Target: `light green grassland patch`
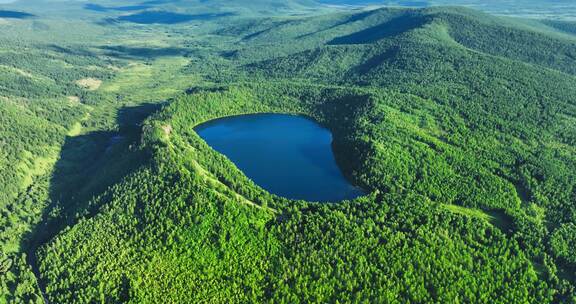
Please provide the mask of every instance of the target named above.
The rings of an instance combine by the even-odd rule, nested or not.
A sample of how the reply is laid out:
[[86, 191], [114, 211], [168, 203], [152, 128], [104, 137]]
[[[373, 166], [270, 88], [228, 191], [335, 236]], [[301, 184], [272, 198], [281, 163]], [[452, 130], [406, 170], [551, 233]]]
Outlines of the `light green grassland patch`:
[[166, 57], [157, 59], [150, 63], [133, 62], [118, 72], [118, 74], [112, 81], [104, 83], [101, 88], [102, 92], [116, 94], [124, 97], [126, 102], [142, 103], [145, 102], [155, 102], [167, 99], [179, 93], [188, 88], [198, 81], [198, 77], [183, 74], [180, 70], [187, 64], [189, 60], [183, 57]]
[[18, 165], [16, 170], [21, 177], [21, 183], [20, 183], [22, 191], [29, 187], [34, 182], [34, 178], [45, 174], [53, 167], [57, 160], [59, 152], [59, 149], [55, 147], [46, 147], [46, 154], [43, 156], [34, 156], [30, 151], [24, 151], [22, 154], [22, 161]]
[[73, 137], [80, 135], [80, 134], [82, 130], [82, 126], [80, 122], [76, 122], [70, 129], [67, 134], [68, 136]]
[[491, 216], [483, 211], [478, 209], [469, 208], [456, 205], [446, 204], [442, 204], [442, 207], [451, 212], [454, 213], [483, 220], [487, 222], [491, 223], [496, 219], [492, 216]]
[[478, 219], [484, 221], [493, 226], [501, 230], [502, 232], [507, 233], [512, 229], [512, 219], [503, 212], [498, 210], [488, 211], [473, 208], [469, 208], [461, 206], [449, 204], [441, 204], [442, 207], [449, 211], [453, 213]]
[[83, 118], [79, 121], [75, 123], [74, 123], [67, 133], [67, 136], [74, 137], [80, 135], [82, 132], [82, 122], [87, 121], [91, 116], [91, 114], [90, 113], [86, 113]]

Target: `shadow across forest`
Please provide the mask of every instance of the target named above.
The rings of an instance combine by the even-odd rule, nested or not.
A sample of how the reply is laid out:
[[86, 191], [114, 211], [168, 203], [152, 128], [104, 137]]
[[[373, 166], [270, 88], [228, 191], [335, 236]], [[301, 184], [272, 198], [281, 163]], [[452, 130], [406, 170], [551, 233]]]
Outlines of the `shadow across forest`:
[[138, 148], [140, 141], [142, 122], [150, 115], [160, 109], [163, 104], [145, 104], [134, 107], [127, 107], [118, 111], [116, 122], [119, 127], [116, 131], [97, 131], [77, 136], [67, 137], [61, 150], [60, 157], [55, 165], [50, 182], [50, 201], [43, 213], [42, 220], [28, 236], [22, 242], [23, 248], [27, 248], [27, 259], [39, 281], [40, 287], [44, 291], [36, 259], [36, 253], [39, 248], [53, 238], [66, 227], [74, 225], [79, 219], [93, 217], [102, 206], [97, 204], [92, 198], [105, 192], [108, 188], [139, 168], [147, 159], [146, 152]]
[[178, 56], [183, 56], [187, 54], [188, 50], [184, 48], [174, 47], [152, 48], [154, 47], [134, 47], [120, 46], [117, 45], [113, 46], [104, 46], [99, 48], [104, 51], [105, 56], [112, 56], [116, 58], [129, 59], [141, 58], [144, 59], [153, 59], [161, 57]]
[[45, 47], [53, 51], [64, 54], [78, 56], [95, 57], [101, 55], [113, 57], [119, 59], [154, 59], [162, 57], [179, 56], [186, 56], [190, 51], [189, 49], [178, 47], [135, 47], [116, 45], [110, 45], [95, 47], [91, 50], [80, 47], [67, 47], [50, 44]]
[[165, 11], [143, 11], [143, 12], [122, 16], [115, 18], [108, 18], [104, 20], [104, 24], [114, 24], [120, 22], [127, 22], [139, 24], [175, 24], [184, 23], [192, 21], [207, 21], [219, 18], [234, 16], [234, 13], [214, 13], [192, 14], [188, 14]]
[[394, 18], [377, 26], [371, 27], [352, 34], [336, 38], [327, 43], [331, 45], [348, 44], [367, 44], [376, 42], [376, 41], [395, 36], [420, 27], [427, 22], [426, 18], [418, 16], [408, 15], [398, 17]]
[[71, 48], [73, 47], [67, 47], [59, 45], [51, 44], [47, 45], [46, 44], [46, 48], [55, 52], [56, 52], [68, 55], [79, 56], [94, 57], [97, 55], [92, 52], [83, 48], [77, 47]]

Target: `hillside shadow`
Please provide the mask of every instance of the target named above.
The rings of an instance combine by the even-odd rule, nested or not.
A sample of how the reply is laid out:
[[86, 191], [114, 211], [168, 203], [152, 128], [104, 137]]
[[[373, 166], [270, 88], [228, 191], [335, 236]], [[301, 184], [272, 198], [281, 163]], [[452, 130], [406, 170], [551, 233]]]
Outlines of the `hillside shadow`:
[[153, 47], [133, 47], [117, 45], [112, 46], [103, 46], [99, 48], [104, 51], [104, 55], [124, 59], [138, 59], [136, 58], [152, 59], [161, 57], [180, 56], [187, 54], [188, 50], [184, 48], [174, 47], [155, 48]]
[[342, 21], [335, 24], [327, 28], [318, 30], [298, 36], [299, 39], [313, 36], [322, 32], [328, 31], [344, 25], [364, 20], [382, 11], [380, 10], [369, 10], [360, 13], [354, 14], [350, 16]]
[[386, 50], [382, 53], [369, 58], [364, 62], [352, 68], [355, 73], [359, 73], [366, 74], [373, 70], [378, 69], [388, 61], [398, 56], [399, 50], [398, 46], [395, 46]]
[[81, 47], [74, 47], [74, 48], [50, 44], [45, 47], [55, 52], [56, 52], [68, 55], [92, 57], [98, 56], [99, 54], [120, 59], [155, 59], [160, 57], [181, 56], [187, 55], [190, 50], [185, 48], [175, 47], [137, 47], [117, 45], [110, 45], [95, 47], [93, 51], [85, 49]]
[[93, 217], [102, 206], [97, 203], [92, 198], [103, 193], [111, 186], [119, 182], [122, 178], [138, 169], [147, 159], [146, 152], [139, 149], [141, 124], [147, 117], [160, 108], [162, 104], [144, 104], [139, 106], [122, 109], [118, 112], [116, 122], [119, 127], [117, 131], [97, 131], [77, 136], [67, 137], [61, 151], [50, 180], [49, 203], [43, 212], [41, 221], [22, 242], [22, 248], [27, 248], [27, 260], [39, 281], [42, 290], [44, 290], [37, 264], [36, 255], [37, 249], [52, 239], [61, 231], [67, 227], [74, 225], [79, 219]]
[[426, 18], [414, 15], [404, 15], [378, 25], [349, 35], [338, 37], [328, 42], [329, 45], [356, 44], [366, 44], [373, 43], [379, 40], [395, 36], [420, 27], [427, 22]]
[[20, 19], [24, 19], [31, 18], [35, 17], [35, 15], [29, 13], [17, 11], [1, 10], [0, 11], [0, 18]]
[[167, 24], [165, 25], [184, 23], [194, 21], [207, 21], [225, 17], [235, 16], [235, 13], [216, 13], [194, 14], [187, 14], [164, 11], [145, 11], [139, 13], [122, 16], [115, 18], [108, 18], [104, 20], [104, 24], [114, 24], [120, 22], [125, 22], [148, 25], [155, 24]]
[[52, 51], [68, 55], [79, 56], [85, 56], [92, 57], [96, 56], [94, 53], [84, 49], [80, 48], [73, 48], [55, 45], [56, 44], [50, 44], [45, 47]]

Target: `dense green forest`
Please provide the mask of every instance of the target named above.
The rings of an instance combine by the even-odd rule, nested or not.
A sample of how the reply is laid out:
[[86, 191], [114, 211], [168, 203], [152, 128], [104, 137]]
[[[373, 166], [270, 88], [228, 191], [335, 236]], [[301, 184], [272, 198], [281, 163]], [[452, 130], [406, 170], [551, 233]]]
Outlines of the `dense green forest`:
[[[314, 1], [256, 1], [235, 3], [192, 1], [55, 2], [36, 0], [31, 4], [18, 2], [0, 7], [0, 191], [0, 303], [244, 303], [248, 302], [397, 303], [576, 303], [576, 41], [574, 21], [499, 17], [467, 8], [449, 7], [355, 9], [320, 5]], [[333, 132], [333, 151], [345, 176], [368, 192], [364, 197], [338, 203], [294, 201], [266, 192], [196, 134], [195, 126], [220, 117], [253, 113], [285, 113], [309, 116]]]

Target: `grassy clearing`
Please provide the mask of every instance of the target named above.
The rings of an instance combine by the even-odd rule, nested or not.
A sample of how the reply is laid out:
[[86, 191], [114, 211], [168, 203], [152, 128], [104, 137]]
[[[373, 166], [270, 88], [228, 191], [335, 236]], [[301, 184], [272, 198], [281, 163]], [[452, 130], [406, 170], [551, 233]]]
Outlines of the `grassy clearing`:
[[155, 102], [165, 100], [179, 93], [193, 85], [200, 80], [196, 77], [192, 77], [189, 75], [183, 75], [180, 70], [188, 63], [188, 59], [181, 57], [166, 57], [157, 59], [150, 63], [146, 63], [134, 62], [129, 65], [118, 72], [118, 76], [110, 82], [104, 83], [101, 88], [103, 92], [108, 93], [115, 94], [124, 101], [132, 103]]
[[80, 122], [76, 122], [70, 129], [67, 134], [67, 136], [73, 137], [76, 136], [80, 135], [80, 134], [82, 130], [82, 126]]
[[486, 211], [478, 209], [469, 208], [461, 206], [448, 204], [442, 204], [442, 207], [451, 212], [457, 214], [474, 218], [482, 220], [508, 234], [512, 231], [513, 227], [512, 222], [512, 218], [501, 210], [494, 210]]
[[442, 207], [453, 213], [475, 218], [483, 220], [492, 224], [492, 223], [495, 219], [494, 217], [481, 210], [464, 207], [456, 205], [442, 204]]
[[80, 103], [80, 98], [77, 96], [67, 96], [67, 99], [70, 105], [75, 106], [79, 105]]
[[101, 87], [102, 82], [101, 80], [93, 78], [85, 78], [83, 79], [77, 80], [76, 83], [79, 86], [85, 89], [90, 91], [94, 91]]
[[73, 125], [69, 130], [67, 133], [67, 136], [72, 137], [74, 137], [79, 135], [82, 133], [83, 125], [82, 127], [82, 122], [87, 121], [89, 118], [90, 120], [91, 115], [90, 113], [86, 113], [83, 118], [79, 121], [73, 124]]

